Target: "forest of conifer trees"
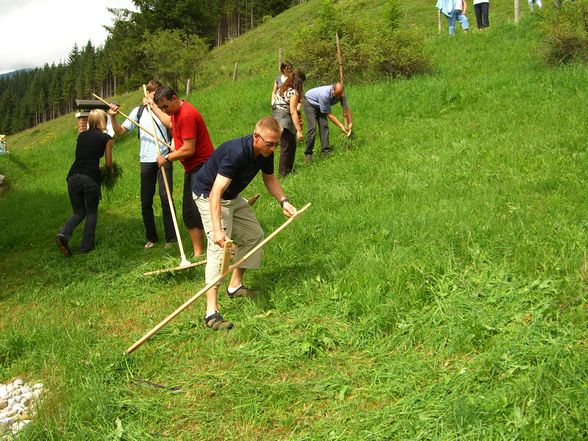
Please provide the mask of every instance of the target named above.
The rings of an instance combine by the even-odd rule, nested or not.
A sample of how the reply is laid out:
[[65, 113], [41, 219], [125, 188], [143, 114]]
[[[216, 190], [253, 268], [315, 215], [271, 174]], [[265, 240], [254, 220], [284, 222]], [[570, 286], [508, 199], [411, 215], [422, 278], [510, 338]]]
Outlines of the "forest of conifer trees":
[[[178, 87], [180, 81], [188, 79], [189, 71], [208, 50], [255, 27], [267, 17], [277, 15], [292, 5], [304, 0], [210, 0], [204, 2], [195, 2], [191, 0], [134, 0], [137, 12], [121, 9], [110, 9], [114, 19], [112, 26], [107, 27], [108, 37], [103, 45], [96, 47], [89, 41], [83, 46], [74, 45], [67, 59], [57, 64], [46, 64], [42, 67], [14, 72], [0, 77], [0, 133], [11, 134], [31, 127], [72, 111], [75, 99], [88, 99], [93, 92], [105, 97], [138, 88], [147, 78], [158, 77], [174, 87]], [[192, 59], [186, 59], [186, 54], [191, 54]]]

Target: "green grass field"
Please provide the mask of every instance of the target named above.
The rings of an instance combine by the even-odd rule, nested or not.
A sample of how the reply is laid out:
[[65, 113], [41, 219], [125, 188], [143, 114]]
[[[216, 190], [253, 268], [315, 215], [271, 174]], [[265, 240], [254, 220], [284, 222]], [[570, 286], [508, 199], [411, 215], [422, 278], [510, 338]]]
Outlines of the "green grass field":
[[[9, 138], [10, 155], [0, 156], [0, 172], [9, 178], [12, 189], [0, 199], [0, 384], [18, 376], [46, 384], [47, 393], [35, 419], [19, 436], [24, 440], [369, 440], [585, 439], [588, 435], [588, 258], [587, 133], [588, 69], [581, 65], [549, 68], [541, 57], [541, 18], [524, 13], [520, 25], [513, 25], [511, 0], [492, 1], [489, 32], [450, 37], [437, 34], [435, 2], [415, 0], [405, 7], [408, 23], [421, 31], [434, 68], [430, 76], [349, 86], [348, 93], [354, 117], [355, 138], [345, 142], [332, 130], [333, 157], [304, 165], [300, 145], [295, 173], [281, 182], [295, 206], [313, 206], [265, 248], [263, 269], [248, 274], [248, 283], [262, 292], [258, 299], [237, 301], [220, 297], [221, 312], [237, 325], [228, 333], [213, 333], [202, 328], [204, 300], [198, 302], [129, 357], [122, 352], [204, 285], [203, 267], [147, 279], [142, 272], [178, 265], [179, 251], [158, 246], [145, 251], [140, 210], [138, 144], [133, 134], [116, 144], [114, 158], [124, 169], [124, 176], [100, 204], [96, 252], [64, 259], [52, 241], [70, 212], [65, 176], [73, 158], [76, 132], [73, 114]], [[288, 37], [279, 32], [288, 21], [307, 20], [317, 1], [308, 1], [212, 53], [207, 68], [221, 72], [210, 85], [195, 90], [189, 98], [203, 113], [215, 145], [250, 132], [258, 118], [268, 113], [277, 49]], [[257, 178], [246, 193], [263, 193], [254, 209], [267, 234], [282, 224], [284, 215]], [[181, 201], [181, 166], [175, 165], [175, 201]], [[357, 18], [367, 20], [382, 11], [378, 0]], [[119, 98], [127, 111], [140, 98], [140, 92]], [[140, 380], [181, 388], [180, 393], [151, 387]], [[230, 82], [234, 61], [240, 61], [239, 81]], [[78, 227], [72, 245], [75, 252], [82, 230]]]

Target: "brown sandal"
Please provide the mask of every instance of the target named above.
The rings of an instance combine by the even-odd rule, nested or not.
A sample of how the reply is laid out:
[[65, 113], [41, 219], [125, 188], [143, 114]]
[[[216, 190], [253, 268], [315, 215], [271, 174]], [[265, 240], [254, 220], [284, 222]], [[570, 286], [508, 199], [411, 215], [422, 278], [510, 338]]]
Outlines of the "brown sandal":
[[219, 312], [217, 312], [212, 315], [204, 319], [204, 324], [207, 328], [215, 330], [228, 330], [233, 327], [233, 323], [223, 318]]

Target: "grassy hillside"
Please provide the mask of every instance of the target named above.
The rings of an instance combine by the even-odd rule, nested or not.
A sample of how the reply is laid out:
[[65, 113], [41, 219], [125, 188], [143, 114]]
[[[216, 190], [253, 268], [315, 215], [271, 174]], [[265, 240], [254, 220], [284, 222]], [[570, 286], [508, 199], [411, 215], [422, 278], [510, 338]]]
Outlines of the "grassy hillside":
[[[203, 300], [194, 305], [130, 357], [122, 352], [205, 284], [202, 267], [156, 278], [142, 277], [143, 271], [177, 265], [179, 251], [158, 246], [144, 251], [138, 187], [137, 139], [132, 134], [115, 145], [115, 159], [125, 169], [121, 183], [101, 201], [95, 252], [63, 259], [52, 241], [70, 212], [65, 180], [75, 145], [74, 116], [63, 118], [10, 138], [11, 154], [0, 157], [0, 172], [10, 178], [11, 191], [0, 199], [0, 383], [18, 376], [47, 384], [48, 393], [33, 424], [22, 433], [22, 439], [38, 440], [205, 440], [582, 439], [588, 436], [588, 359], [587, 156], [586, 149], [588, 68], [578, 65], [550, 69], [540, 55], [540, 18], [525, 14], [518, 28], [511, 23], [511, 0], [492, 1], [489, 32], [456, 36], [437, 35], [436, 13], [430, 1], [415, 0], [406, 6], [407, 24], [422, 30], [435, 72], [419, 78], [348, 87], [356, 138], [346, 143], [332, 130], [333, 157], [304, 165], [300, 146], [295, 173], [282, 181], [288, 195], [298, 207], [312, 201], [311, 209], [266, 247], [262, 269], [248, 274], [248, 283], [262, 292], [256, 300], [231, 301], [221, 296], [221, 311], [237, 325], [227, 334], [202, 329]], [[188, 97], [203, 113], [215, 144], [251, 131], [256, 120], [267, 113], [278, 47], [285, 47], [284, 24], [308, 20], [318, 1], [307, 1], [211, 54], [207, 69], [224, 72]], [[268, 234], [285, 220], [257, 179], [246, 192], [263, 193], [255, 211]], [[357, 20], [367, 20], [382, 11], [382, 1], [365, 2]], [[175, 202], [180, 202], [181, 170], [175, 165]], [[141, 380], [181, 388], [180, 393], [151, 387]], [[239, 81], [229, 81], [234, 61], [241, 63]], [[120, 98], [128, 110], [139, 93]]]

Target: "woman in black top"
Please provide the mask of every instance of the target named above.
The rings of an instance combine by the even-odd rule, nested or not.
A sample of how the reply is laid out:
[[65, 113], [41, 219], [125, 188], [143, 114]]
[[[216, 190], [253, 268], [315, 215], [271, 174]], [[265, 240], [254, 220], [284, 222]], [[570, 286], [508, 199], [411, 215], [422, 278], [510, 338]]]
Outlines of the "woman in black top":
[[68, 244], [75, 228], [86, 218], [80, 250], [83, 254], [89, 252], [95, 248], [95, 234], [100, 196], [100, 186], [101, 176], [99, 166], [100, 158], [105, 155], [105, 163], [108, 168], [112, 168], [112, 149], [113, 141], [110, 135], [105, 132], [107, 120], [107, 114], [102, 110], [95, 109], [90, 112], [88, 120], [88, 130], [79, 134], [76, 147], [75, 160], [69, 171], [67, 178], [69, 195], [73, 211], [72, 215], [61, 229], [56, 238], [56, 243], [64, 256], [71, 256], [71, 251]]

